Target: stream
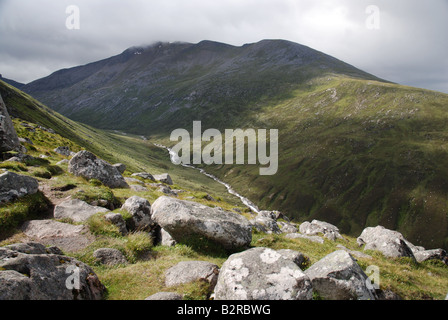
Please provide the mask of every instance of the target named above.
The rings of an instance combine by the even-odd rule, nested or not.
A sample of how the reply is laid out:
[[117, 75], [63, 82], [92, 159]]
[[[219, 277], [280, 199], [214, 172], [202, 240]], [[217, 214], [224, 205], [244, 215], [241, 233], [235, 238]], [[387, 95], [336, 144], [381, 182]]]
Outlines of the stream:
[[[180, 164], [184, 167], [185, 167], [197, 170], [201, 173], [226, 187], [228, 192], [229, 193], [239, 198], [244, 205], [256, 213], [260, 212], [259, 208], [252, 202], [250, 200], [236, 192], [229, 184], [221, 180], [215, 176], [211, 174], [206, 172], [204, 169], [198, 168], [192, 165], [182, 164]], [[169, 147], [159, 144], [154, 143], [154, 145], [160, 148], [166, 149], [169, 153], [170, 157], [170, 160], [174, 163], [178, 156], [175, 152], [172, 151]]]

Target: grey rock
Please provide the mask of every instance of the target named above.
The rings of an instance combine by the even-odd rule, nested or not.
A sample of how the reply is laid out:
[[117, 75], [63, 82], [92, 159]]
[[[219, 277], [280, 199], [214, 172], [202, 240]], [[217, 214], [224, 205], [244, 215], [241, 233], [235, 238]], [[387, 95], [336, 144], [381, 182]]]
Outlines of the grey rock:
[[301, 252], [289, 249], [281, 249], [276, 251], [281, 254], [283, 257], [288, 258], [294, 262], [297, 266], [302, 269], [308, 262], [310, 258], [307, 257], [302, 253]]
[[141, 185], [130, 185], [130, 189], [136, 192], [144, 192], [149, 190], [145, 187]]
[[100, 181], [105, 185], [111, 188], [127, 188], [129, 187], [123, 177], [117, 169], [105, 161], [96, 157], [95, 155], [87, 151], [84, 150], [77, 153], [69, 162], [68, 171], [76, 176], [81, 176], [87, 179], [96, 179]]
[[381, 226], [371, 227], [365, 228], [361, 234], [357, 239], [357, 243], [361, 246], [365, 244], [364, 250], [374, 250], [382, 252], [386, 257], [396, 258], [401, 257], [409, 257], [414, 258], [414, 255], [412, 251], [408, 246], [402, 234], [396, 231], [390, 230], [385, 228]]
[[65, 146], [61, 146], [59, 147], [58, 147], [53, 150], [54, 152], [64, 156], [70, 156], [72, 152], [69, 147]]
[[153, 228], [155, 224], [151, 217], [151, 205], [148, 200], [137, 196], [132, 196], [126, 200], [121, 209], [129, 212], [132, 216], [132, 220], [133, 224], [130, 229], [137, 230], [145, 230], [149, 231]]
[[414, 252], [414, 256], [417, 262], [423, 262], [429, 260], [440, 260], [444, 262], [446, 264], [448, 264], [448, 257], [445, 250], [441, 249], [434, 249], [430, 250], [422, 250]]
[[0, 203], [5, 202], [9, 202], [21, 197], [37, 193], [39, 185], [37, 180], [34, 178], [22, 175], [7, 171], [7, 172], [0, 174]]
[[176, 245], [177, 243], [173, 238], [167, 231], [162, 228], [160, 228], [160, 234], [159, 236], [161, 245], [167, 246], [171, 247]]
[[141, 178], [150, 180], [155, 181], [155, 178], [150, 174], [146, 172], [138, 172], [140, 173], [135, 173], [130, 176], [136, 176]]
[[271, 215], [272, 212], [268, 211], [262, 211], [254, 218], [256, 219], [251, 220], [252, 225], [258, 230], [265, 233], [270, 233], [279, 234], [282, 232], [281, 231], [275, 219], [275, 215], [273, 214]]
[[252, 238], [251, 226], [248, 220], [244, 217], [233, 212], [229, 212], [217, 207], [213, 208], [194, 202], [187, 201], [165, 196], [161, 196], [152, 204], [151, 211], [152, 217], [156, 223], [164, 229], [178, 242], [187, 241], [192, 236], [204, 237], [216, 243], [229, 250], [248, 246]]
[[86, 264], [73, 258], [57, 254], [25, 253], [7, 248], [0, 248], [0, 300], [98, 300], [102, 299], [105, 289], [93, 270]]
[[0, 94], [0, 154], [9, 151], [22, 151], [22, 147], [16, 132], [12, 121], [10, 117], [5, 104]]
[[112, 265], [127, 264], [127, 260], [123, 254], [117, 249], [109, 248], [102, 248], [95, 250], [93, 253], [93, 257], [97, 259], [100, 263], [107, 265]]
[[203, 261], [183, 261], [168, 269], [165, 274], [165, 284], [167, 287], [171, 287], [192, 282], [199, 281], [203, 281], [207, 282], [210, 286], [211, 291], [215, 287], [218, 277], [219, 271], [219, 267], [216, 265], [209, 262]]
[[277, 225], [278, 225], [282, 233], [297, 233], [298, 231], [297, 227], [291, 223], [279, 221], [277, 221]]
[[340, 234], [339, 229], [335, 226], [326, 222], [323, 222], [318, 220], [314, 220], [310, 223], [311, 222], [303, 222], [299, 227], [300, 234], [301, 233], [307, 235], [313, 236], [315, 235], [322, 234], [328, 239], [333, 241], [337, 239], [342, 239], [342, 236]]
[[94, 237], [90, 233], [87, 227], [82, 225], [74, 225], [51, 220], [32, 220], [24, 223], [22, 227], [23, 233], [31, 239], [43, 244], [56, 246], [61, 248], [65, 251], [73, 252], [84, 249], [87, 246], [94, 241]]
[[102, 207], [94, 206], [90, 205], [83, 201], [76, 199], [70, 199], [72, 200], [67, 200], [54, 207], [54, 219], [68, 219], [74, 222], [86, 222], [89, 218], [97, 213], [109, 212], [109, 210]]
[[375, 300], [377, 297], [374, 287], [369, 288], [367, 284], [367, 276], [350, 254], [343, 250], [338, 250], [326, 256], [308, 268], [305, 272], [311, 280], [314, 289], [324, 300]]
[[343, 250], [347, 252], [351, 255], [358, 258], [371, 259], [373, 257], [365, 253], [359, 251], [353, 250], [351, 250], [339, 244], [335, 247], [341, 250]]
[[165, 183], [169, 185], [173, 185], [173, 182], [169, 174], [168, 173], [164, 173], [159, 175], [154, 175], [154, 179], [163, 183]]
[[126, 225], [126, 223], [122, 215], [118, 213], [109, 213], [105, 215], [105, 219], [113, 224], [118, 227], [119, 231], [122, 235], [126, 235], [128, 232]]
[[183, 296], [180, 294], [172, 292], [159, 292], [157, 293], [152, 295], [144, 299], [147, 300], [165, 300], [167, 301], [172, 300], [170, 301], [177, 300], [183, 300]]
[[215, 294], [215, 300], [311, 300], [313, 291], [310, 279], [308, 277], [289, 256], [284, 256], [280, 252], [267, 248], [254, 248], [230, 256], [224, 263], [221, 268], [214, 294]]
[[119, 163], [115, 164], [113, 164], [113, 167], [117, 168], [117, 170], [118, 170], [120, 174], [122, 174], [126, 171], [126, 167], [127, 168], [125, 164]]

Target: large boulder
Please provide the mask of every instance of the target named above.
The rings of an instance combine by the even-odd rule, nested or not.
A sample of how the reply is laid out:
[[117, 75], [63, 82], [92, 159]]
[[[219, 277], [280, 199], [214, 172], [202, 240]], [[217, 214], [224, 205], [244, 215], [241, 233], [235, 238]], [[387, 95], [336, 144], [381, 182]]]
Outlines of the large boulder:
[[313, 289], [318, 293], [320, 297], [326, 300], [374, 300], [377, 298], [375, 290], [368, 280], [367, 276], [349, 253], [343, 250], [338, 250], [326, 256], [314, 264], [304, 272], [311, 280]]
[[13, 123], [10, 117], [5, 104], [0, 94], [0, 154], [5, 152], [12, 151], [21, 151], [23, 150], [16, 132], [14, 128]]
[[364, 250], [374, 250], [382, 252], [386, 256], [392, 258], [406, 257], [410, 257], [414, 259], [414, 255], [410, 247], [408, 246], [406, 241], [402, 234], [396, 231], [390, 230], [385, 228], [381, 226], [375, 227], [369, 227], [365, 228], [361, 234], [357, 239], [357, 242], [360, 246], [365, 245]]
[[103, 160], [98, 158], [93, 154], [87, 151], [83, 150], [75, 154], [69, 163], [68, 167], [68, 171], [76, 176], [81, 176], [87, 179], [96, 179], [100, 181], [105, 185], [111, 188], [127, 188], [129, 187], [125, 180], [116, 167]]
[[105, 288], [102, 284], [93, 270], [87, 265], [82, 262], [70, 257], [59, 254], [54, 254], [50, 252], [42, 245], [32, 245], [32, 253], [5, 247], [0, 248], [0, 300], [98, 300], [102, 299], [105, 292]]
[[83, 201], [76, 199], [72, 199], [63, 202], [56, 206], [54, 210], [54, 219], [68, 219], [74, 222], [84, 222], [88, 220], [92, 216], [97, 213], [103, 212], [109, 212], [109, 210], [102, 207], [94, 206], [90, 205]]
[[168, 269], [165, 274], [165, 283], [166, 287], [171, 287], [192, 282], [199, 281], [204, 281], [209, 284], [209, 287], [212, 291], [215, 286], [218, 278], [219, 272], [219, 267], [212, 263], [204, 261], [183, 261]]
[[215, 300], [311, 300], [313, 291], [310, 279], [308, 277], [292, 259], [290, 255], [286, 255], [272, 249], [259, 247], [247, 250], [243, 252], [231, 255], [222, 265], [215, 290]]
[[333, 241], [337, 239], [343, 239], [337, 227], [329, 223], [316, 220], [311, 221], [313, 222], [304, 222], [299, 226], [299, 230], [301, 234], [312, 236], [316, 235], [321, 234], [328, 239]]
[[275, 214], [273, 212], [269, 211], [260, 211], [256, 217], [252, 220], [249, 220], [252, 224], [258, 231], [271, 234], [272, 233], [276, 234], [280, 234], [282, 232], [281, 231], [277, 223]]
[[151, 211], [153, 220], [172, 236], [172, 238], [178, 242], [188, 241], [192, 237], [204, 237], [216, 243], [229, 250], [248, 246], [252, 239], [251, 225], [247, 219], [241, 215], [218, 208], [213, 208], [194, 202], [180, 200], [165, 196], [161, 196], [152, 204]]
[[0, 203], [5, 202], [9, 202], [21, 197], [28, 195], [37, 193], [39, 185], [37, 179], [27, 176], [21, 175], [11, 172], [7, 171], [7, 172], [0, 174]]
[[130, 229], [135, 230], [145, 230], [150, 231], [155, 225], [155, 224], [151, 217], [151, 207], [150, 202], [146, 199], [136, 196], [132, 196], [126, 200], [121, 209], [127, 211], [132, 217]]

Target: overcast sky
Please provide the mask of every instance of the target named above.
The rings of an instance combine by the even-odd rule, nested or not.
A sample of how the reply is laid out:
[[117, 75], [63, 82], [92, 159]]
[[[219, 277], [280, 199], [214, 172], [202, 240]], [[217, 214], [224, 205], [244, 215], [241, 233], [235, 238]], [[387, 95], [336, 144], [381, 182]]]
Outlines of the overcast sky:
[[[257, 42], [263, 39], [284, 39], [303, 44], [331, 55], [377, 76], [397, 83], [440, 91], [448, 93], [448, 0], [234, 0], [0, 0], [0, 72], [4, 77], [26, 83], [45, 76], [59, 69], [85, 64], [118, 54], [130, 47], [150, 44], [156, 41], [180, 41], [196, 43], [202, 40], [213, 40], [236, 45]], [[72, 29], [75, 16], [73, 11], [66, 12], [69, 5], [75, 5], [79, 10], [79, 29]]]

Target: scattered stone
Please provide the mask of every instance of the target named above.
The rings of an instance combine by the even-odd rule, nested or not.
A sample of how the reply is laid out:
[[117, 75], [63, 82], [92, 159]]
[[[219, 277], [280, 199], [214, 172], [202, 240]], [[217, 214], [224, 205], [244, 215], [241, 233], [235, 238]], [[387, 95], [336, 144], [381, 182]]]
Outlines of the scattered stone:
[[350, 254], [343, 250], [338, 250], [326, 256], [314, 264], [304, 272], [310, 278], [314, 289], [320, 297], [326, 300], [375, 300], [377, 297], [374, 287], [369, 288], [366, 281], [368, 277], [363, 271]]
[[33, 143], [29, 138], [25, 137], [26, 138], [19, 137], [19, 142], [22, 143], [26, 143], [31, 145], [35, 145]]
[[258, 231], [270, 234], [274, 233], [275, 234], [280, 234], [281, 232], [280, 228], [279, 228], [275, 219], [275, 215], [271, 215], [271, 211], [261, 211], [254, 219], [250, 221], [252, 224]]
[[111, 265], [112, 266], [122, 264], [127, 264], [127, 260], [125, 257], [119, 250], [111, 248], [102, 248], [95, 250], [93, 253], [93, 257], [97, 259], [100, 263], [107, 265]]
[[87, 179], [96, 179], [102, 182], [106, 186], [113, 188], [127, 188], [129, 187], [123, 177], [117, 169], [105, 161], [96, 157], [95, 155], [87, 151], [84, 150], [77, 153], [69, 162], [68, 171], [76, 176], [81, 176]]
[[177, 243], [168, 232], [167, 232], [162, 228], [160, 228], [160, 233], [159, 237], [161, 245], [166, 246], [172, 247], [176, 245]]
[[312, 236], [304, 235], [300, 233], [289, 233], [285, 235], [286, 238], [293, 239], [305, 239], [314, 242], [322, 244], [324, 243], [324, 239], [319, 236]]
[[145, 300], [165, 300], [167, 301], [172, 300], [183, 300], [183, 296], [177, 293], [171, 292], [159, 292], [157, 293], [152, 295], [146, 298]]
[[277, 225], [278, 225], [282, 233], [297, 233], [298, 231], [297, 227], [291, 223], [279, 221], [277, 221]]
[[73, 258], [62, 255], [43, 253], [34, 244], [29, 246], [36, 249], [29, 253], [11, 248], [0, 248], [0, 300], [98, 300], [102, 299], [105, 292], [105, 287], [101, 283], [94, 271], [86, 264]]
[[69, 160], [68, 159], [64, 159], [56, 163], [56, 165], [64, 165], [69, 163]]
[[64, 146], [60, 146], [62, 147], [58, 147], [53, 150], [54, 152], [64, 156], [70, 156], [72, 152], [69, 148], [70, 147]]
[[164, 173], [159, 175], [154, 175], [154, 180], [159, 181], [163, 183], [165, 183], [169, 185], [173, 185], [173, 182], [171, 178], [168, 173]]
[[143, 183], [141, 180], [134, 178], [125, 177], [125, 179], [124, 177], [125, 181], [129, 184], [134, 183], [141, 185], [144, 185], [144, 181]]
[[126, 223], [122, 215], [118, 213], [109, 213], [105, 215], [105, 219], [113, 224], [118, 227], [119, 231], [122, 235], [126, 235], [128, 232], [126, 225]]
[[168, 232], [177, 242], [188, 241], [191, 236], [204, 237], [222, 246], [226, 249], [234, 249], [248, 246], [252, 238], [251, 226], [248, 220], [244, 217], [235, 213], [226, 211], [217, 207], [213, 208], [194, 202], [187, 201], [165, 196], [161, 196], [153, 204], [151, 208], [152, 217], [156, 223]]
[[68, 219], [74, 222], [84, 222], [88, 220], [92, 216], [97, 213], [109, 212], [109, 210], [105, 208], [101, 207], [95, 206], [90, 205], [83, 201], [76, 199], [72, 199], [65, 201], [55, 207], [54, 212], [54, 219]]
[[299, 226], [299, 230], [301, 234], [313, 236], [320, 234], [323, 234], [326, 238], [333, 241], [337, 239], [342, 239], [342, 236], [340, 234], [339, 229], [335, 226], [326, 222], [319, 221], [314, 219], [311, 223], [306, 221]]
[[155, 225], [155, 224], [151, 217], [151, 205], [148, 200], [137, 196], [132, 196], [126, 200], [121, 209], [129, 212], [132, 216], [132, 223], [131, 230], [144, 230], [148, 231], [152, 229]]
[[141, 178], [150, 180], [155, 181], [155, 178], [150, 174], [146, 172], [138, 172], [140, 173], [135, 173], [130, 176], [136, 176]]
[[288, 256], [284, 256], [280, 252], [267, 248], [260, 247], [247, 250], [243, 252], [231, 255], [222, 266], [215, 289], [215, 300], [311, 300], [313, 291], [310, 279]]
[[210, 286], [211, 292], [216, 284], [218, 278], [219, 270], [218, 266], [209, 262], [201, 261], [183, 261], [172, 267], [167, 270], [165, 274], [165, 283], [166, 287], [171, 287], [192, 282], [199, 281], [203, 281], [207, 282]]
[[21, 175], [11, 172], [7, 171], [7, 172], [0, 174], [0, 203], [5, 202], [10, 202], [19, 198], [29, 195], [37, 193], [39, 185], [37, 179], [27, 176]]
[[393, 258], [404, 257], [409, 257], [414, 258], [414, 255], [412, 251], [408, 246], [402, 234], [396, 231], [390, 230], [385, 228], [381, 226], [371, 227], [365, 228], [361, 234], [357, 239], [357, 242], [360, 246], [365, 245], [364, 250], [376, 250], [382, 252], [385, 256]]
[[175, 196], [179, 195], [168, 186], [163, 185], [159, 187], [158, 191], [162, 192], [163, 193], [169, 195]]

